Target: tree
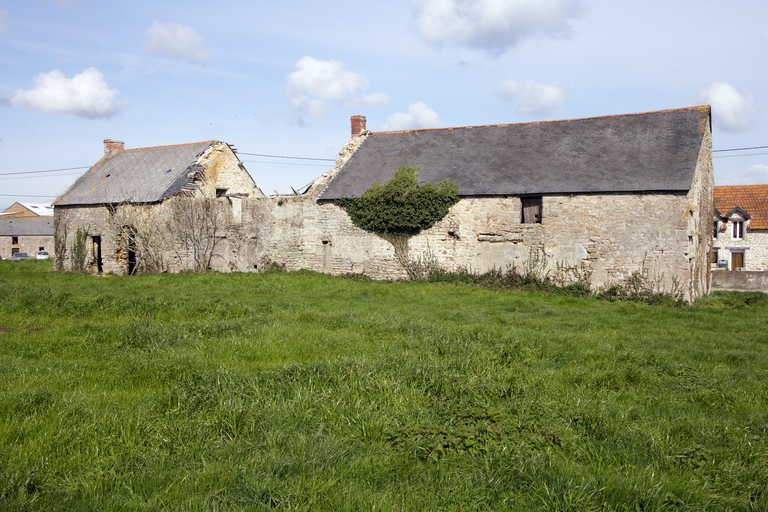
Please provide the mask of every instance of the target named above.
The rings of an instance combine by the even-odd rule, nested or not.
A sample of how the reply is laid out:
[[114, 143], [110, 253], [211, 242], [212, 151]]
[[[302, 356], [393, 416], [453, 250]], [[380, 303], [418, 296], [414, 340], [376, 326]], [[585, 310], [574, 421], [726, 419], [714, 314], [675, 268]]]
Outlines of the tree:
[[428, 183], [420, 186], [417, 179], [418, 167], [403, 166], [398, 169], [389, 182], [383, 184], [375, 183], [358, 198], [344, 198], [337, 200], [337, 204], [347, 212], [354, 224], [383, 238], [393, 245], [397, 259], [406, 270], [411, 278], [416, 277], [413, 264], [408, 255], [408, 240], [423, 230], [428, 229], [447, 215], [451, 207], [459, 201], [458, 193], [460, 188], [456, 182], [446, 179], [434, 184]]

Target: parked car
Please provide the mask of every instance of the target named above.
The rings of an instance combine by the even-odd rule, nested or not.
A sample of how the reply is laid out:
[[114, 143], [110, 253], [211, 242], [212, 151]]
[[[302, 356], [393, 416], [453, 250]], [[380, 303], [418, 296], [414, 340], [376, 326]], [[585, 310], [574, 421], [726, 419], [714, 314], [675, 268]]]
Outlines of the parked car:
[[50, 259], [49, 258], [49, 253], [46, 251], [38, 251], [35, 255], [35, 259], [40, 260]]
[[11, 256], [11, 260], [27, 260], [31, 259], [29, 255], [27, 253], [23, 252], [19, 252], [17, 253], [16, 253]]

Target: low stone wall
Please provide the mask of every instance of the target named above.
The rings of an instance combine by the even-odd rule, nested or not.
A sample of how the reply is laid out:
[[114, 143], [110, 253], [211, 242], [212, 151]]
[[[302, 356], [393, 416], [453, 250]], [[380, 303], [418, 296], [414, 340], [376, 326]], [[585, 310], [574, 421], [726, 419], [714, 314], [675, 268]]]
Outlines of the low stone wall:
[[712, 290], [749, 291], [759, 291], [768, 293], [768, 271], [731, 271], [719, 269], [712, 271]]

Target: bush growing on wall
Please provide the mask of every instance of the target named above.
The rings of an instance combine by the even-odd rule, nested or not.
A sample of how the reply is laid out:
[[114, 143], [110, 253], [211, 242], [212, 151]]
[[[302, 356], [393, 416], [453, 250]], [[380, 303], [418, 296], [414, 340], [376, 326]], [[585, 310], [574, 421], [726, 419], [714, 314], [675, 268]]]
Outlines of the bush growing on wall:
[[358, 198], [343, 198], [336, 201], [347, 212], [354, 224], [383, 238], [393, 245], [396, 257], [406, 270], [411, 278], [424, 276], [414, 274], [408, 254], [408, 240], [423, 230], [428, 229], [446, 216], [450, 208], [460, 200], [458, 194], [460, 187], [456, 182], [446, 179], [434, 184], [428, 183], [420, 186], [417, 179], [418, 167], [403, 166], [398, 169], [388, 183], [375, 183]]

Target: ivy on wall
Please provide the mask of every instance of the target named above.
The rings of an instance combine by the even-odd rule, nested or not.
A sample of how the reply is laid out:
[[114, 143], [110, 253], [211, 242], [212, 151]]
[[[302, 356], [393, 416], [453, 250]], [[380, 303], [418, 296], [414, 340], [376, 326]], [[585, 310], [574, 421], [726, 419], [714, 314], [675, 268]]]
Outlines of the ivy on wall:
[[412, 266], [408, 256], [408, 240], [423, 230], [428, 229], [448, 214], [450, 208], [459, 201], [459, 185], [454, 181], [446, 179], [434, 184], [428, 183], [419, 186], [417, 178], [419, 167], [402, 166], [398, 169], [388, 183], [375, 183], [358, 198], [341, 198], [335, 202], [347, 212], [354, 224], [383, 238], [392, 244], [399, 262], [406, 268], [410, 277], [414, 277], [410, 269]]

